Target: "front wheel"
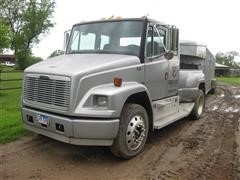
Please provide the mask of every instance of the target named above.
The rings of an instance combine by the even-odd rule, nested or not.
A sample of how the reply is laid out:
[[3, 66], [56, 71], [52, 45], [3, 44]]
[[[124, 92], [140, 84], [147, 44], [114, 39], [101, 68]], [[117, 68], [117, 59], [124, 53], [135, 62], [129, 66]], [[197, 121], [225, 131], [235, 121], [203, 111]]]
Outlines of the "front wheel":
[[201, 116], [204, 110], [205, 104], [205, 95], [203, 90], [201, 88], [199, 91], [199, 96], [196, 98], [194, 107], [190, 115], [191, 115], [192, 118], [194, 118], [194, 120], [200, 119]]
[[135, 104], [126, 104], [123, 109], [120, 119], [120, 124], [118, 134], [111, 148], [112, 152], [114, 155], [125, 159], [129, 159], [137, 155], [143, 151], [146, 141], [148, 134], [149, 125], [148, 116], [146, 110], [141, 105]]

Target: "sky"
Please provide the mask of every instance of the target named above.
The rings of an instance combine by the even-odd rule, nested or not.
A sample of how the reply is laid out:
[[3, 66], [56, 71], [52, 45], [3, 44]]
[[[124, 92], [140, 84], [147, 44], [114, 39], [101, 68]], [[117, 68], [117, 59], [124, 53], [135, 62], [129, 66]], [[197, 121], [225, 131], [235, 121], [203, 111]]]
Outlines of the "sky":
[[118, 1], [110, 0], [101, 0], [97, 1], [91, 0], [56, 0], [55, 12], [52, 21], [56, 23], [55, 27], [51, 29], [49, 33], [41, 37], [41, 41], [38, 45], [34, 45], [33, 52], [35, 56], [39, 56], [45, 59], [54, 51], [58, 49], [63, 49], [63, 43], [64, 31], [71, 29], [73, 24], [83, 21], [96, 20], [114, 15], [115, 17], [120, 16], [124, 18], [139, 17], [148, 15], [148, 17], [176, 26], [180, 29], [180, 39], [197, 41], [206, 44], [212, 53], [215, 54], [220, 51], [222, 52], [226, 52], [234, 50], [240, 53], [240, 25], [239, 14], [240, 0], [144, 0], [122, 0]]

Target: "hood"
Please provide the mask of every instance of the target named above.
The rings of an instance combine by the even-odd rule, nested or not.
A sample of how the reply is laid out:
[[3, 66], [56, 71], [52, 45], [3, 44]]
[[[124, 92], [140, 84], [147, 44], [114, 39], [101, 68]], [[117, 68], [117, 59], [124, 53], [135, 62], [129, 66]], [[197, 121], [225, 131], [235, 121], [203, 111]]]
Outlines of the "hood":
[[56, 75], [73, 76], [79, 74], [87, 74], [104, 71], [104, 70], [108, 70], [132, 65], [140, 64], [140, 61], [138, 57], [129, 55], [107, 54], [66, 54], [68, 55], [64, 55], [51, 58], [40, 62], [29, 67], [24, 71], [27, 73], [32, 73], [49, 74]]

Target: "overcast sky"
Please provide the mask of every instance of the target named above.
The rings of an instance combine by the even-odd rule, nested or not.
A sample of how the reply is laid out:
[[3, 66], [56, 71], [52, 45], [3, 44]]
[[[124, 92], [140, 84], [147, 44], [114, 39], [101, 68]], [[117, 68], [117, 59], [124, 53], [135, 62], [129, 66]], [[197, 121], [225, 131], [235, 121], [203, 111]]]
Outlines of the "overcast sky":
[[225, 52], [233, 50], [240, 52], [240, 22], [239, 18], [240, 4], [239, 0], [147, 0], [143, 1], [139, 0], [121, 0], [117, 1], [111, 0], [101, 0], [97, 1], [89, 0], [56, 0], [56, 6], [53, 20], [57, 25], [51, 29], [50, 33], [44, 36], [39, 44], [34, 46], [33, 51], [34, 55], [45, 58], [51, 54], [55, 49], [63, 49], [63, 34], [65, 30], [71, 29], [73, 24], [83, 21], [100, 19], [104, 17], [116, 16], [127, 17], [141, 17], [145, 15], [149, 15], [149, 17], [162, 21], [168, 24], [176, 25], [180, 30], [180, 39], [191, 40], [195, 40], [205, 44], [209, 47], [210, 51], [214, 54], [220, 51]]

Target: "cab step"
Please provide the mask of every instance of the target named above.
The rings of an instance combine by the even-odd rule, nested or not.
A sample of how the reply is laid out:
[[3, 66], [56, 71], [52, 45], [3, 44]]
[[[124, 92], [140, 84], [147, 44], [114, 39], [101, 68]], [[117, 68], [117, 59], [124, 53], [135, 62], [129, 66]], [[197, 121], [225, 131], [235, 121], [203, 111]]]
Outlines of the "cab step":
[[179, 111], [168, 116], [166, 116], [154, 122], [154, 129], [160, 129], [178, 120], [188, 116], [191, 112], [194, 106], [194, 103], [180, 103], [179, 106]]

